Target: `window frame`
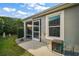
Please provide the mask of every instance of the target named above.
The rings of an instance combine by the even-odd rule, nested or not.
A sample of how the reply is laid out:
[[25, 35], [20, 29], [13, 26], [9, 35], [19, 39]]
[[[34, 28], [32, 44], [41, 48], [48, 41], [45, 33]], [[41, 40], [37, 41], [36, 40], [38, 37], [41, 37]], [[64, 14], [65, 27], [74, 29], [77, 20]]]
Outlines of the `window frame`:
[[[58, 12], [57, 12], [50, 14], [46, 16], [46, 38], [49, 39], [53, 39], [51, 40], [56, 39], [64, 40], [64, 11], [60, 11]], [[58, 16], [56, 15], [60, 15], [60, 25], [57, 27], [60, 27], [60, 37], [53, 36], [49, 36], [49, 18], [48, 20], [49, 16]], [[57, 26], [57, 25], [56, 24], [56, 26]]]
[[[48, 30], [49, 32], [50, 28], [58, 28], [59, 27], [60, 28], [60, 25], [49, 25], [51, 23], [49, 21], [51, 20], [48, 20], [48, 27], [49, 29]], [[59, 16], [59, 20], [60, 19], [60, 15], [55, 15], [58, 16]], [[52, 37], [56, 37], [58, 36], [54, 36]], [[55, 16], [50, 15], [53, 17]], [[47, 34], [50, 35], [49, 33]], [[60, 33], [59, 36], [60, 38]], [[60, 30], [61, 29], [59, 29], [59, 30]], [[51, 37], [52, 36], [50, 36], [50, 37]]]

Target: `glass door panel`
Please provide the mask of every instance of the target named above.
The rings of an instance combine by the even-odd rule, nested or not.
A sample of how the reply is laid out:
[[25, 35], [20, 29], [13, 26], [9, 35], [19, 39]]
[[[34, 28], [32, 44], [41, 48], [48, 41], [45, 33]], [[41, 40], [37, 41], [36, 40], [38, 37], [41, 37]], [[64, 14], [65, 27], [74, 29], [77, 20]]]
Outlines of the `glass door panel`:
[[35, 20], [37, 21], [33, 21], [33, 39], [39, 41], [40, 41], [40, 20]]

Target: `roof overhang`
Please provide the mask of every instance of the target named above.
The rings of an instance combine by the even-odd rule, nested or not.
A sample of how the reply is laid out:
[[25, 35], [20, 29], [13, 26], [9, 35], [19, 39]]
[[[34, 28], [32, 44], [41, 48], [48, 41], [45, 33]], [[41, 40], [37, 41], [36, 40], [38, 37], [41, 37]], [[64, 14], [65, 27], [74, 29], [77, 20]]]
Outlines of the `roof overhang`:
[[48, 14], [56, 12], [62, 10], [75, 6], [79, 5], [78, 3], [64, 3], [66, 4], [61, 4], [56, 6], [43, 11], [43, 12], [38, 13], [29, 17], [25, 18], [24, 20], [35, 18], [36, 18], [47, 15]]

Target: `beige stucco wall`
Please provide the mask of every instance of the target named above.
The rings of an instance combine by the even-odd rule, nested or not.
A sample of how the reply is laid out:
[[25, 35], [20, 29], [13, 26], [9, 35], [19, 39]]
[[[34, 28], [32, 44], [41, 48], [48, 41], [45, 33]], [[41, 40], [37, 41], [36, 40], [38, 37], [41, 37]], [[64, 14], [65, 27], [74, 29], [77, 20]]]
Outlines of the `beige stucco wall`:
[[69, 8], [64, 10], [64, 43], [65, 47], [64, 45], [66, 51], [67, 50], [70, 49], [68, 50], [73, 50], [73, 47], [75, 51], [79, 52], [79, 6], [77, 6], [75, 7]]
[[45, 38], [46, 32], [46, 16], [42, 16], [44, 17], [41, 17], [41, 41], [47, 43], [46, 36]]
[[[79, 6], [74, 6], [76, 7], [69, 8], [64, 10], [64, 50], [73, 50], [74, 47], [74, 51], [79, 52]], [[50, 47], [51, 45], [51, 41], [49, 41], [51, 40], [47, 41], [45, 35], [46, 37], [46, 16], [42, 16], [44, 17], [41, 17], [41, 41], [44, 42], [48, 42], [49, 44]]]

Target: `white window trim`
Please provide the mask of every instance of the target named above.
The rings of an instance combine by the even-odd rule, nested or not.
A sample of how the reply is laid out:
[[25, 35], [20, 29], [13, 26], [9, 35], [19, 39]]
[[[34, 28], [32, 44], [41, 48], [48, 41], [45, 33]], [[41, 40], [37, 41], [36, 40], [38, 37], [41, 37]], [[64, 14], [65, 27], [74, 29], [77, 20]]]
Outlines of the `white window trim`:
[[[46, 18], [46, 39], [55, 40], [53, 39], [57, 40], [55, 39], [59, 40], [57, 39], [64, 40], [64, 10], [62, 11], [57, 12], [47, 15]], [[48, 20], [49, 22], [48, 18], [49, 16], [53, 15], [51, 16], [60, 15], [60, 37], [50, 36], [49, 35], [49, 29]]]

